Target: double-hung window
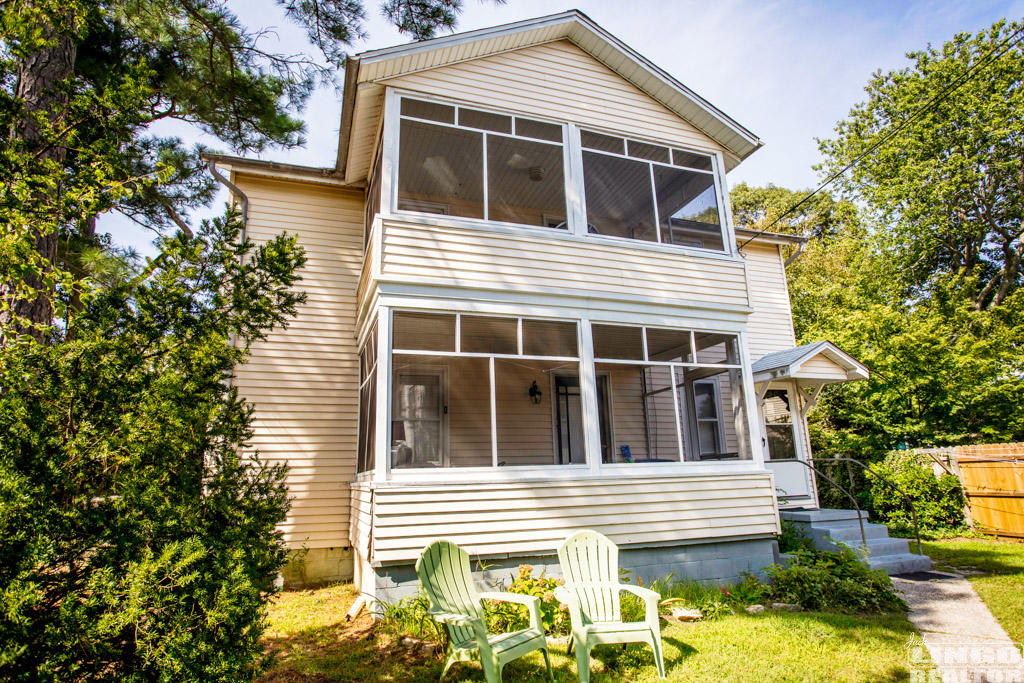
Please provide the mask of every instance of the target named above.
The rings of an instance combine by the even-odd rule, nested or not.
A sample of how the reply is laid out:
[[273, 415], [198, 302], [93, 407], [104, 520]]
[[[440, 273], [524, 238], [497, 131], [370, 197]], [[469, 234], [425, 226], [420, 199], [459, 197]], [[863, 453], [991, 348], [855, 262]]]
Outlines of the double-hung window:
[[487, 220], [496, 222], [566, 229], [567, 221], [564, 126], [524, 117], [495, 113], [474, 108], [402, 97], [400, 108], [397, 210]]

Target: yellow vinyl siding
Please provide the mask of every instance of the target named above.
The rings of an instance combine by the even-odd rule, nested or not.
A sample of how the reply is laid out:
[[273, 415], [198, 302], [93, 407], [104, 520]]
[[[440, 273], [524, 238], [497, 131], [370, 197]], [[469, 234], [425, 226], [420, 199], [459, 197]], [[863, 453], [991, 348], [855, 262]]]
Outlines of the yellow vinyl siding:
[[753, 311], [748, 320], [748, 341], [752, 362], [769, 353], [791, 348], [796, 345], [787, 282], [781, 254], [778, 245], [753, 242], [743, 247], [748, 269], [750, 303]]
[[847, 371], [823, 355], [819, 355], [809, 359], [802, 364], [795, 375], [796, 377], [807, 376], [818, 378], [824, 378], [844, 380], [848, 379]]
[[730, 475], [698, 476], [675, 476], [510, 483], [425, 485], [380, 487], [374, 490], [371, 563], [412, 561], [432, 538], [449, 538], [476, 555], [537, 552], [553, 552], [569, 531], [580, 528], [594, 528], [621, 545], [638, 544], [704, 542], [736, 537], [762, 536], [778, 533], [777, 510], [771, 477], [768, 471]]
[[286, 462], [290, 468], [287, 481], [293, 506], [282, 528], [291, 547], [323, 548], [349, 545], [350, 509], [349, 483], [354, 476], [358, 402], [358, 368], [354, 335], [356, 292], [362, 261], [362, 197], [360, 193], [319, 185], [253, 176], [236, 172], [234, 181], [249, 198], [248, 235], [259, 244], [284, 231], [296, 234], [308, 257], [299, 286], [309, 297], [287, 329], [274, 331], [267, 340], [254, 345], [249, 363], [236, 369], [235, 383], [241, 395], [255, 404], [254, 433], [250, 446], [268, 460]]
[[391, 281], [524, 291], [627, 297], [649, 297], [677, 301], [681, 306], [689, 302], [713, 306], [746, 307], [748, 302], [742, 263], [631, 247], [626, 240], [613, 245], [583, 240], [569, 240], [468, 228], [435, 227], [385, 220], [382, 252], [382, 280]]
[[383, 81], [388, 85], [442, 96], [519, 113], [563, 120], [597, 128], [679, 144], [717, 150], [723, 148], [688, 123], [569, 41], [562, 40], [402, 76]]

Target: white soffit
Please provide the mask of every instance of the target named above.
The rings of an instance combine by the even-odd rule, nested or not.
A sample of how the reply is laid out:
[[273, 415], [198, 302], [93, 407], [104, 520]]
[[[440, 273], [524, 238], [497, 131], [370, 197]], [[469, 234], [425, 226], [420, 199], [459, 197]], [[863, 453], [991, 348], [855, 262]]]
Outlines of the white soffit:
[[407, 74], [559, 40], [570, 41], [657, 101], [723, 146], [738, 163], [763, 145], [758, 137], [598, 25], [577, 9], [562, 13], [363, 53], [352, 59], [348, 68], [359, 69], [356, 77], [347, 82], [357, 86], [346, 93], [344, 107], [353, 108], [350, 122], [351, 130], [341, 130], [341, 143], [345, 148], [339, 159], [345, 158], [346, 180], [351, 182], [366, 174], [370, 154], [363, 148], [372, 145], [382, 102], [383, 87], [376, 82]]

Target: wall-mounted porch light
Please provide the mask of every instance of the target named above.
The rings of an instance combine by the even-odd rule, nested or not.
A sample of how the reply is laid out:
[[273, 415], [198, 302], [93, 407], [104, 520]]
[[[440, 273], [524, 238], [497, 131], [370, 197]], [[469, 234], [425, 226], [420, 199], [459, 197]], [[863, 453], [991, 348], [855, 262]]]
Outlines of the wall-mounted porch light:
[[536, 404], [540, 404], [542, 399], [542, 393], [537, 384], [536, 381], [533, 381], [529, 389], [528, 394], [532, 403]]

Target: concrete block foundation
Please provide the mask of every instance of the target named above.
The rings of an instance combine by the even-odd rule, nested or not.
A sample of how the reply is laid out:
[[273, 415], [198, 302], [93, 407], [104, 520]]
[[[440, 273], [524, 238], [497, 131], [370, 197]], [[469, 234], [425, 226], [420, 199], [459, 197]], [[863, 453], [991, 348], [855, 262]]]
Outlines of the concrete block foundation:
[[354, 572], [354, 554], [351, 547], [321, 548], [305, 549], [294, 551], [293, 557], [282, 571], [285, 588], [312, 588], [339, 581], [352, 581]]

